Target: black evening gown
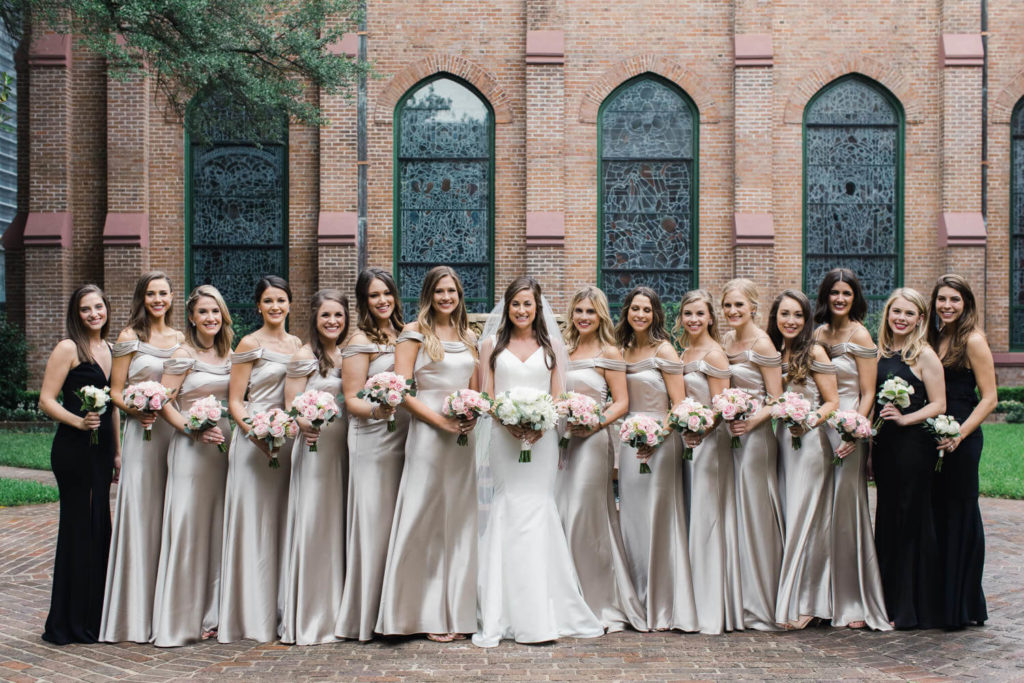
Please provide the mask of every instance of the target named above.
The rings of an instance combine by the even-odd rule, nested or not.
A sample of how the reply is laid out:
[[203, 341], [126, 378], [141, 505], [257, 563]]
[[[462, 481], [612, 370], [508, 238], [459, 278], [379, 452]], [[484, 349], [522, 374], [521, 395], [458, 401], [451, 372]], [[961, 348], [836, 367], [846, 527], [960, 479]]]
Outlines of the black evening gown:
[[[948, 628], [959, 628], [972, 623], [979, 624], [987, 620], [986, 602], [982, 587], [982, 578], [984, 562], [984, 534], [979, 504], [979, 464], [983, 446], [983, 435], [981, 429], [977, 429], [962, 441], [954, 451], [945, 455], [942, 470], [938, 477], [938, 493], [934, 499], [935, 513], [945, 577], [944, 625]], [[945, 368], [947, 412], [963, 423], [978, 404], [974, 373], [970, 368]]]
[[[51, 466], [59, 488], [60, 510], [50, 608], [42, 639], [55, 644], [96, 643], [100, 627], [108, 555], [111, 536], [110, 489], [113, 471], [114, 451], [113, 403], [101, 417], [98, 445], [90, 445], [90, 433], [63, 424], [59, 424], [51, 449]], [[97, 363], [81, 363], [69, 371], [62, 388], [64, 408], [77, 415], [84, 415], [76, 390], [88, 385], [103, 387], [109, 385], [109, 379]]]
[[[880, 428], [874, 442], [872, 460], [877, 490], [875, 540], [887, 612], [896, 628], [935, 628], [943, 625], [942, 574], [939, 543], [933, 510], [933, 497], [937, 492], [937, 474], [934, 470], [938, 455], [934, 438], [926, 432], [922, 424], [901, 427], [887, 420]], [[910, 406], [901, 411], [906, 414], [919, 410], [928, 401], [924, 382], [917, 378], [899, 354], [879, 360], [876, 391], [889, 376], [901, 377], [915, 389]], [[876, 415], [882, 406], [876, 406]]]

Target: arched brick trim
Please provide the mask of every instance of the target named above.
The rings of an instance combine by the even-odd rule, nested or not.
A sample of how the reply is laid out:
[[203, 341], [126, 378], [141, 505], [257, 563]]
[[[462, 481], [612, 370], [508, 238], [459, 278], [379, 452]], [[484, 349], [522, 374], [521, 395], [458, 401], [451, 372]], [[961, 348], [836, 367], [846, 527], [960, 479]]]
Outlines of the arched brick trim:
[[907, 78], [897, 67], [879, 62], [870, 58], [857, 55], [842, 58], [825, 64], [805, 73], [791, 90], [784, 112], [784, 122], [792, 124], [802, 124], [804, 111], [808, 102], [822, 87], [840, 77], [852, 73], [859, 73], [878, 82], [890, 91], [900, 102], [904, 109], [906, 124], [918, 124], [924, 119], [923, 107]]
[[493, 109], [496, 124], [506, 124], [512, 121], [512, 113], [509, 103], [509, 97], [493, 75], [481, 66], [461, 56], [446, 54], [435, 54], [413, 63], [394, 75], [385, 87], [375, 104], [374, 119], [377, 123], [392, 124], [395, 107], [408, 90], [425, 78], [438, 73], [448, 73], [464, 80], [473, 85], [488, 101]]
[[1020, 70], [1016, 75], [992, 102], [991, 115], [991, 123], [1010, 125], [1013, 111], [1016, 105], [1024, 95], [1024, 70]]
[[721, 117], [716, 101], [704, 85], [707, 79], [700, 74], [667, 57], [653, 54], [646, 54], [632, 57], [622, 61], [596, 79], [582, 96], [579, 115], [580, 122], [596, 124], [600, 107], [605, 98], [616, 88], [629, 79], [644, 73], [653, 73], [674, 83], [687, 93], [697, 107], [700, 117], [700, 124], [710, 124], [717, 123]]

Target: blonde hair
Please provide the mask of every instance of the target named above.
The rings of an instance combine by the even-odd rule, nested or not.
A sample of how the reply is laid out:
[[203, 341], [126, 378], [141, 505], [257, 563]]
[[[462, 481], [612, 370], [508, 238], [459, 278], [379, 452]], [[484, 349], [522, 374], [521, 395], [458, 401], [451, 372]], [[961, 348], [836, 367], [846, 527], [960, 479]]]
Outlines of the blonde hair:
[[577, 304], [585, 299], [590, 299], [598, 316], [599, 324], [596, 335], [602, 347], [612, 347], [616, 345], [614, 334], [614, 324], [610, 315], [610, 310], [606, 295], [596, 286], [589, 285], [581, 288], [575, 292], [569, 304], [566, 319], [568, 323], [565, 329], [564, 336], [569, 353], [575, 352], [580, 340], [580, 335], [572, 321], [572, 313]]
[[426, 273], [421, 289], [417, 320], [420, 331], [424, 338], [423, 348], [432, 361], [437, 362], [444, 358], [444, 349], [442, 343], [435, 330], [435, 316], [433, 306], [433, 293], [439, 282], [445, 277], [452, 278], [460, 301], [450, 318], [458, 337], [475, 358], [476, 350], [470, 334], [467, 311], [462, 282], [455, 270], [448, 266], [442, 265], [433, 268]]
[[683, 323], [683, 310], [685, 306], [698, 301], [706, 304], [709, 315], [708, 333], [713, 340], [720, 343], [720, 337], [718, 329], [713, 297], [706, 289], [695, 289], [685, 293], [680, 301], [679, 310], [672, 332], [683, 348], [689, 346], [692, 340]]
[[896, 299], [902, 298], [908, 301], [918, 309], [919, 319], [915, 329], [910, 332], [900, 352], [903, 361], [909, 365], [914, 363], [923, 350], [928, 346], [926, 325], [928, 308], [926, 298], [915, 289], [905, 287], [894, 290], [887, 299], [883, 310], [878, 333], [878, 347], [882, 357], [890, 357], [897, 351], [893, 346], [895, 336], [888, 325], [888, 316], [892, 305]]
[[758, 317], [758, 313], [760, 305], [759, 298], [759, 294], [756, 285], [752, 280], [745, 278], [734, 278], [726, 283], [722, 290], [721, 302], [723, 305], [727, 294], [732, 291], [737, 291], [751, 303], [751, 318], [756, 324]]
[[222, 318], [222, 325], [214, 339], [214, 345], [219, 356], [223, 357], [230, 353], [234, 334], [231, 317], [227, 306], [220, 292], [213, 285], [205, 284], [194, 288], [186, 303], [187, 319], [186, 330], [186, 342], [195, 349], [204, 349], [199, 342], [197, 330], [191, 319], [199, 298], [206, 297], [213, 299], [220, 310]]

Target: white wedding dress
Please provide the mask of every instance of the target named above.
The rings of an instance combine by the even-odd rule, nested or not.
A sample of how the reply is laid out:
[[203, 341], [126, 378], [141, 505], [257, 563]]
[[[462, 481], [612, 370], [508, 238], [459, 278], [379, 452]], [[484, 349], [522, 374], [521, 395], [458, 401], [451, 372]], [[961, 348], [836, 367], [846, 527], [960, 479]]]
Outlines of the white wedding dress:
[[[603, 626], [587, 605], [583, 597], [556, 506], [555, 487], [558, 459], [556, 430], [548, 431], [532, 448], [531, 463], [519, 463], [520, 442], [509, 434], [498, 422], [492, 420], [489, 459], [494, 488], [492, 501], [482, 518], [487, 520], [479, 542], [478, 632], [473, 635], [473, 644], [482, 647], [495, 647], [503, 637], [523, 643], [546, 642], [562, 637], [596, 637], [604, 634]], [[520, 386], [550, 392], [551, 372], [546, 366], [544, 351], [539, 348], [524, 362], [506, 349], [495, 358], [494, 394]]]

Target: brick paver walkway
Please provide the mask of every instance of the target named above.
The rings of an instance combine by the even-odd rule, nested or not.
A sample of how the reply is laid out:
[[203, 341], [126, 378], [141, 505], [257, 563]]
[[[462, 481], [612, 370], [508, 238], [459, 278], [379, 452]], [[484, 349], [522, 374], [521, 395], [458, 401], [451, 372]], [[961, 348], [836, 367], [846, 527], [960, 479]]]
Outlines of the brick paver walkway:
[[444, 645], [416, 639], [295, 647], [247, 642], [225, 645], [210, 643], [166, 650], [136, 644], [52, 647], [39, 638], [47, 612], [57, 505], [0, 509], [0, 679], [14, 681], [154, 681], [227, 679], [400, 681], [407, 680], [677, 680], [739, 678], [842, 679], [849, 678], [926, 681], [974, 678], [985, 680], [1024, 680], [1024, 501], [985, 499], [982, 504], [987, 534], [986, 586], [991, 619], [985, 627], [950, 633], [941, 631], [877, 633], [820, 627], [797, 633], [737, 633], [714, 637], [671, 633], [619, 633], [592, 640], [566, 640], [550, 645], [528, 646], [506, 643], [492, 650], [482, 650], [464, 642]]

